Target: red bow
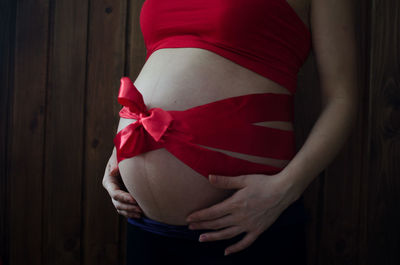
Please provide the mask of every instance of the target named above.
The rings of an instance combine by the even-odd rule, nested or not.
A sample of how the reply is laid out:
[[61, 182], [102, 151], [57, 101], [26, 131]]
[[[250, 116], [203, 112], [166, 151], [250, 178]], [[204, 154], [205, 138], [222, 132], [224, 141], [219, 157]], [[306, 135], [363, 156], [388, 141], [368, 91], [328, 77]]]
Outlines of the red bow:
[[144, 103], [142, 95], [134, 87], [132, 82], [129, 78], [125, 77], [121, 79], [121, 85], [118, 98], [119, 103], [124, 106], [119, 113], [121, 117], [125, 118], [136, 119], [136, 121], [123, 129], [119, 132], [114, 140], [115, 145], [118, 146], [119, 154], [117, 154], [118, 162], [124, 158], [122, 157], [130, 157], [134, 154], [139, 154], [144, 147], [142, 139], [146, 137], [146, 133], [152, 137], [157, 142], [164, 142], [162, 138], [173, 120], [171, 114], [160, 108], [153, 108], [148, 110]]

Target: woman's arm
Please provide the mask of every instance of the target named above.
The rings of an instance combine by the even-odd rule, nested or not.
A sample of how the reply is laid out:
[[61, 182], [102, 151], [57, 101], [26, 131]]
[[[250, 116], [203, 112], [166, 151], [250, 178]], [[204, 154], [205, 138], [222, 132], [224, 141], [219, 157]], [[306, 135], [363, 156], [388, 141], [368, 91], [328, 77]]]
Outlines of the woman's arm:
[[348, 136], [355, 120], [357, 108], [357, 86], [356, 47], [353, 18], [354, 8], [351, 0], [312, 0], [311, 14], [313, 42], [322, 90], [323, 110], [303, 146], [291, 161], [282, 171], [275, 175], [252, 174], [232, 177], [210, 175], [209, 182], [217, 188], [237, 190], [232, 196], [221, 202], [210, 207], [193, 212], [187, 218], [190, 229], [215, 229], [218, 230], [200, 235], [200, 241], [212, 241], [230, 238], [244, 232], [247, 234], [239, 241], [232, 245], [227, 247], [225, 255], [243, 250], [252, 244], [262, 232], [266, 230], [294, 200], [298, 198], [315, 176], [329, 164], [342, 147]]
[[320, 79], [320, 86], [322, 90], [322, 99], [323, 109], [304, 144], [297, 154], [283, 170], [283, 175], [288, 183], [293, 189], [294, 200], [298, 198], [317, 175], [330, 164], [341, 149], [348, 138], [355, 122], [358, 108], [357, 79], [357, 54], [354, 27], [354, 1], [344, 0], [312, 0], [311, 7], [311, 26], [313, 47]]

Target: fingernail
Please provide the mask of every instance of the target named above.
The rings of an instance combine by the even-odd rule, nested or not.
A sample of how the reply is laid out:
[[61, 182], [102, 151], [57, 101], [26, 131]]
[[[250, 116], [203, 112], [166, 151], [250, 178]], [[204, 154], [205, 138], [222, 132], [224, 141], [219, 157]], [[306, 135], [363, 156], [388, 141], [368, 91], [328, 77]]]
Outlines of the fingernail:
[[215, 182], [217, 181], [217, 176], [215, 175], [209, 175], [209, 180]]
[[226, 256], [230, 254], [226, 249], [224, 252], [224, 256]]
[[203, 242], [206, 238], [206, 235], [200, 235], [199, 240], [199, 242]]

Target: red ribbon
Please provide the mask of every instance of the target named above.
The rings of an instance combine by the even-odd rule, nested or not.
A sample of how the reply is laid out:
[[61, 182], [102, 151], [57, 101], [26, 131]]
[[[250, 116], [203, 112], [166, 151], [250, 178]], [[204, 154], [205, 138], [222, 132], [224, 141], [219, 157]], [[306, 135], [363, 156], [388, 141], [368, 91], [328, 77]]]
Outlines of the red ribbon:
[[289, 159], [293, 157], [295, 152], [294, 137], [293, 132], [269, 127], [259, 126], [251, 123], [272, 120], [288, 121], [293, 119], [293, 99], [291, 95], [269, 93], [251, 94], [229, 98], [198, 106], [182, 111], [166, 111], [160, 108], [147, 109], [142, 96], [129, 78], [123, 77], [117, 101], [123, 106], [119, 113], [120, 117], [137, 120], [118, 132], [114, 140], [117, 151], [117, 162], [155, 149], [166, 148], [170, 153], [205, 177], [209, 174], [217, 174], [229, 176], [257, 173], [273, 174], [279, 172], [282, 168], [256, 163], [243, 159], [233, 157], [218, 151], [211, 150], [200, 145], [253, 155], [282, 159]]

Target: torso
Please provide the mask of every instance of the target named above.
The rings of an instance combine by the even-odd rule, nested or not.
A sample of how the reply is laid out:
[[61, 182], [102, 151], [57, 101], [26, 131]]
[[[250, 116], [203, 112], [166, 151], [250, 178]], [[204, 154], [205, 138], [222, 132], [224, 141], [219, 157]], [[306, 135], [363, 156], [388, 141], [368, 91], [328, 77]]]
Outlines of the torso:
[[[146, 62], [134, 83], [141, 93], [148, 108], [158, 107], [167, 110], [183, 110], [225, 98], [253, 93], [263, 93], [270, 92], [290, 94], [286, 88], [267, 78], [245, 68], [207, 50], [195, 48], [168, 48], [155, 51]], [[119, 165], [120, 174], [128, 190], [137, 201], [147, 217], [164, 223], [180, 225], [186, 224], [185, 217], [193, 211], [208, 207], [231, 195], [233, 191], [220, 190], [213, 187], [208, 180], [190, 168], [164, 149], [158, 149], [121, 161]], [[289, 161], [252, 156], [218, 149], [213, 149], [233, 156], [259, 163], [281, 167], [285, 166]], [[310, 0], [289, 0], [288, 2], [303, 21], [309, 27], [308, 13]], [[263, 122], [256, 124], [287, 130], [293, 130], [293, 124], [289, 122]], [[135, 121], [134, 119], [121, 119], [118, 127], [118, 131]]]

